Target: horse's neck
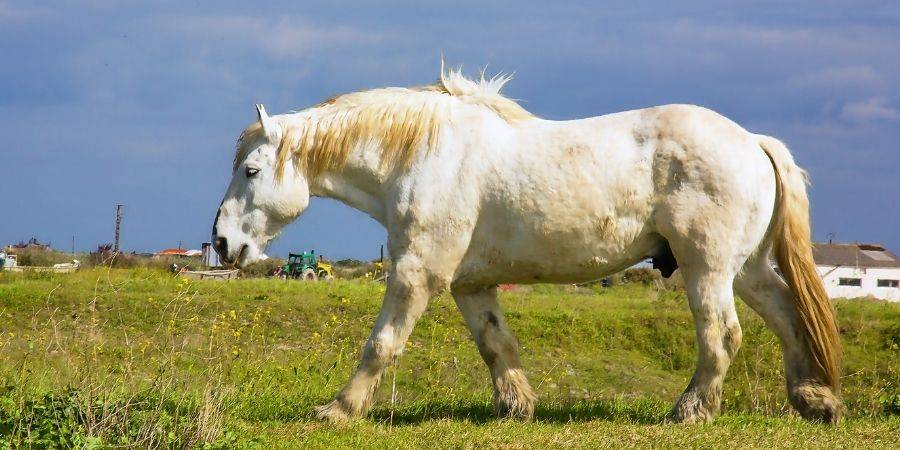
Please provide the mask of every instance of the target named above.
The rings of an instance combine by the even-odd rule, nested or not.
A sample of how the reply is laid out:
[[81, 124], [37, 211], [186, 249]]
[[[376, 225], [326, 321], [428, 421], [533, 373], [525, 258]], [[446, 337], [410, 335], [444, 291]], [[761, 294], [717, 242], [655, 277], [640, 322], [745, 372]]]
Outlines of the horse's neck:
[[357, 148], [349, 157], [347, 163], [341, 171], [337, 172], [327, 171], [311, 184], [311, 194], [320, 197], [332, 198], [367, 214], [382, 224], [386, 225], [383, 197], [385, 179], [378, 167], [380, 155], [370, 148]]
[[[369, 215], [386, 227], [386, 196], [397, 180], [385, 172], [381, 166], [382, 150], [373, 145], [361, 144], [351, 151], [346, 163], [340, 171], [326, 171], [316, 180], [311, 183], [311, 195], [330, 198], [338, 200]], [[468, 129], [467, 133], [478, 133], [481, 127], [476, 126], [482, 118], [471, 114], [459, 117], [455, 122], [467, 124], [462, 128]], [[501, 120], [491, 113], [479, 111], [479, 114], [491, 114], [489, 120]], [[447, 160], [438, 159], [431, 162], [440, 165]], [[445, 127], [452, 126], [450, 121]]]

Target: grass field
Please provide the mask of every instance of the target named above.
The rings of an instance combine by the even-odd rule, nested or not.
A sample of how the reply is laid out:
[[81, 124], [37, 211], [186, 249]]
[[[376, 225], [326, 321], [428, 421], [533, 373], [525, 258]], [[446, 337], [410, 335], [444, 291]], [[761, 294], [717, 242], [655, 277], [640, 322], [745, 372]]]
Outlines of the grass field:
[[331, 446], [372, 448], [463, 447], [539, 448], [544, 447], [741, 447], [900, 448], [900, 305], [861, 300], [836, 303], [846, 356], [843, 385], [850, 418], [834, 427], [804, 423], [787, 406], [777, 341], [756, 316], [740, 304], [744, 343], [726, 381], [722, 416], [712, 425], [689, 426], [662, 424], [667, 409], [689, 380], [694, 361], [693, 326], [683, 294], [634, 284], [605, 289], [542, 286], [501, 294], [510, 324], [520, 339], [522, 359], [540, 400], [533, 423], [494, 420], [488, 374], [449, 295], [436, 298], [414, 332], [402, 359], [386, 376], [370, 417], [343, 427], [315, 421], [311, 408], [330, 399], [349, 377], [378, 309], [384, 285], [349, 281], [313, 284], [260, 279], [221, 283], [187, 281], [150, 269], [92, 269], [69, 275], [0, 274], [0, 447], [101, 447], [310, 448]]

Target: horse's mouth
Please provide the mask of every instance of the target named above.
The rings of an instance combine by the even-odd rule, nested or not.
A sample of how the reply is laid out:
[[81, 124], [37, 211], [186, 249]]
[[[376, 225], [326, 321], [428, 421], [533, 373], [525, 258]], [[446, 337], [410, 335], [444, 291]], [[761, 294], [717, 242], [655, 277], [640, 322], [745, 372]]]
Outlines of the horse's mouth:
[[247, 244], [243, 244], [240, 249], [237, 255], [231, 261], [226, 260], [222, 260], [231, 268], [236, 268], [234, 269], [240, 268], [244, 265], [243, 262], [248, 246]]

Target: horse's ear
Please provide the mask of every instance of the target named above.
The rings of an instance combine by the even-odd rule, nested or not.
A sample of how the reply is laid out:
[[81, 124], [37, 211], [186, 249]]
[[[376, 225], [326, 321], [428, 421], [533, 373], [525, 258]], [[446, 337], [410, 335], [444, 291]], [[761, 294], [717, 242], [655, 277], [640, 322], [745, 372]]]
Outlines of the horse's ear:
[[258, 114], [258, 118], [261, 125], [265, 134], [269, 140], [273, 142], [277, 140], [277, 136], [280, 130], [279, 130], [278, 126], [268, 115], [265, 108], [262, 104], [257, 104], [256, 106]]

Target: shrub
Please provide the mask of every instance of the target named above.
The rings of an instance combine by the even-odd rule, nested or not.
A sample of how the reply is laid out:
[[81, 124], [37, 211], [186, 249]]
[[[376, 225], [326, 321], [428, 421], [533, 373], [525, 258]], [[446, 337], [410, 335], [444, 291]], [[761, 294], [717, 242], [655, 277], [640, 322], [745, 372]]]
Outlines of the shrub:
[[334, 265], [344, 268], [355, 268], [368, 265], [369, 263], [360, 260], [354, 259], [343, 259], [335, 262]]
[[643, 267], [635, 268], [626, 269], [622, 274], [622, 283], [640, 283], [644, 285], [653, 285], [662, 279], [660, 272], [654, 269]]
[[70, 263], [74, 259], [78, 259], [78, 257], [68, 253], [63, 253], [48, 249], [32, 248], [25, 249], [16, 251], [18, 265], [23, 266], [51, 266], [60, 263]]
[[882, 405], [884, 414], [887, 415], [900, 415], [900, 392], [895, 392], [891, 394], [885, 394], [879, 399]]
[[121, 253], [117, 254], [109, 253], [101, 253], [91, 253], [87, 259], [86, 267], [108, 267], [128, 269], [139, 268], [145, 268], [161, 270], [169, 270], [174, 263], [180, 268], [185, 266], [189, 270], [196, 270], [201, 268], [199, 257], [165, 256], [158, 257], [142, 255], [131, 253]]
[[[334, 268], [334, 275], [339, 278], [348, 279], [362, 278], [369, 274], [370, 276], [375, 273], [376, 267], [376, 261], [366, 262], [350, 259], [352, 260], [342, 260], [335, 263]], [[384, 266], [384, 270], [389, 270], [389, 261], [385, 261]]]
[[267, 277], [272, 275], [275, 269], [284, 265], [285, 261], [279, 258], [271, 258], [255, 262], [246, 266], [241, 269], [241, 274], [246, 277]]

